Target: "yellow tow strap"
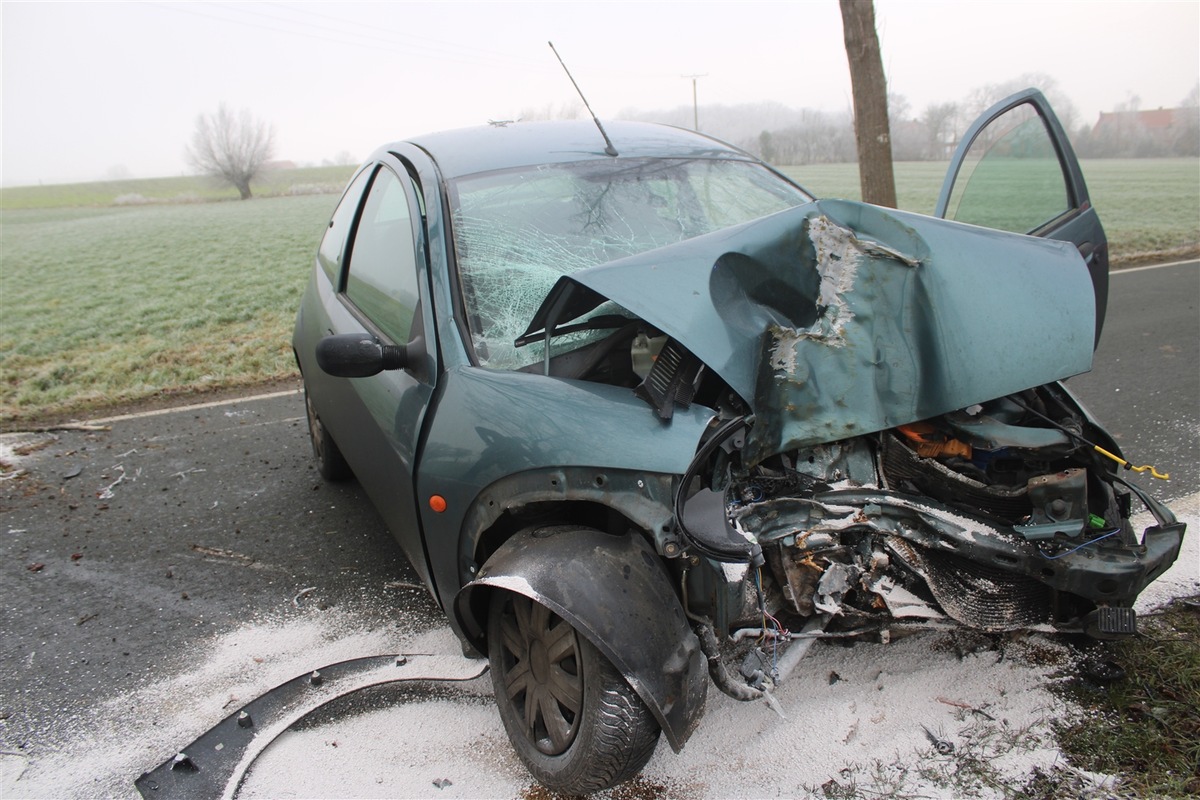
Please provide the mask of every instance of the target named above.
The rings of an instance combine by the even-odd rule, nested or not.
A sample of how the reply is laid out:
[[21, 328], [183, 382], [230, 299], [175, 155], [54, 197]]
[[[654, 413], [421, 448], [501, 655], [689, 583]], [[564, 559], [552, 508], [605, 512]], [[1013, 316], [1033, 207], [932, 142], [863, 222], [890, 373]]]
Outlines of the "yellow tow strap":
[[1158, 472], [1152, 465], [1134, 466], [1125, 460], [1097, 445], [1093, 445], [1095, 451], [1121, 465], [1127, 470], [1131, 470], [1135, 472], [1142, 473], [1149, 471], [1152, 477], [1161, 480], [1169, 480], [1169, 474]]

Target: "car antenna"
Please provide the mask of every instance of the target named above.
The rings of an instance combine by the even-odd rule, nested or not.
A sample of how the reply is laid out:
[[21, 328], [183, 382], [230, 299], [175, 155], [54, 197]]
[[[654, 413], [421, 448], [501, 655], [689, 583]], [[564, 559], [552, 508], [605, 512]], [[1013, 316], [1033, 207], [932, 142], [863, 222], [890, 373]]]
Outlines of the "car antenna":
[[591, 108], [581, 90], [552, 43], [548, 41], [549, 46], [564, 69], [600, 132], [606, 143], [605, 154], [615, 157], [619, 155], [612, 142], [595, 113]]

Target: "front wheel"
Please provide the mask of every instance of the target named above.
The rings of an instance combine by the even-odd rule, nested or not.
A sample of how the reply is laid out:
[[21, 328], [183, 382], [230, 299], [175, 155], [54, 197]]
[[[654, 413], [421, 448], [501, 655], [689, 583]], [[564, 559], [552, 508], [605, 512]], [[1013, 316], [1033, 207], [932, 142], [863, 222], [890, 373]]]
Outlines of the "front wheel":
[[354, 476], [336, 443], [325, 428], [316, 412], [306, 387], [305, 392], [306, 415], [312, 448], [319, 472], [324, 479], [331, 482], [339, 482], [348, 480]]
[[488, 617], [488, 646], [493, 686], [500, 715], [514, 748], [533, 776], [546, 787], [567, 794], [584, 794], [608, 788], [633, 777], [651, 757], [661, 730], [648, 709], [613, 665], [567, 622], [531, 598], [498, 591]]

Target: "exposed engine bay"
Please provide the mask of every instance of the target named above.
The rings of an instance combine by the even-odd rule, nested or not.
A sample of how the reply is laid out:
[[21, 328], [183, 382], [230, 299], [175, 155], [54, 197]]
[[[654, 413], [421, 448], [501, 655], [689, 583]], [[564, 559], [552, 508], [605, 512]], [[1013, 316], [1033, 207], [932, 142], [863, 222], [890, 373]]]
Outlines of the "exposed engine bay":
[[[776, 669], [781, 644], [827, 637], [872, 635], [884, 639], [912, 628], [958, 625], [989, 632], [1029, 629], [1084, 631], [1099, 637], [1127, 636], [1137, 631], [1132, 604], [1138, 593], [1174, 561], [1184, 529], [1166, 509], [1120, 478], [1110, 453], [1096, 441], [1114, 447], [1061, 386], [1053, 383], [919, 423], [776, 455], [745, 470], [738, 461], [747, 423], [726, 423], [701, 451], [708, 469], [689, 473], [692, 494], [678, 500], [682, 531], [694, 550], [722, 565], [722, 577], [712, 584], [692, 577], [691, 603], [714, 622], [706, 650], [711, 664], [718, 639], [726, 655], [735, 650], [747, 682], [757, 686]], [[1140, 534], [1129, 523], [1135, 497], [1159, 522]], [[718, 686], [737, 696], [743, 687], [730, 690], [728, 678], [715, 676]], [[759, 643], [748, 654], [742, 641]], [[770, 659], [760, 645], [771, 642]]]
[[[1116, 446], [1060, 383], [1049, 384], [925, 420], [835, 442], [786, 451], [747, 466], [742, 455], [756, 420], [726, 385], [677, 342], [641, 321], [600, 315], [578, 329], [617, 328], [617, 333], [550, 361], [550, 372], [629, 386], [666, 421], [675, 407], [697, 402], [725, 410], [681, 483], [675, 512], [686, 552], [723, 565], [716, 584], [691, 574], [693, 603], [715, 631], [729, 631], [731, 644], [746, 639], [786, 639], [895, 634], [910, 628], [960, 625], [987, 632], [1035, 629], [1087, 632], [1108, 638], [1133, 634], [1137, 626], [1131, 606], [1138, 593], [1172, 563], [1183, 533], [1171, 512], [1121, 477]], [[1153, 514], [1159, 524], [1139, 533], [1129, 524], [1136, 503]]]

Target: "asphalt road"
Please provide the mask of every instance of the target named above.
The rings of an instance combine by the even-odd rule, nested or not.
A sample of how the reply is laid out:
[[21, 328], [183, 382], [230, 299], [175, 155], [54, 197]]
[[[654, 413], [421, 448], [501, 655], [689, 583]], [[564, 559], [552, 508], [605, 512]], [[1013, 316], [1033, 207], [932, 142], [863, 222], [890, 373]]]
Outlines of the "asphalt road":
[[1128, 460], [1137, 465], [1151, 464], [1172, 477], [1168, 483], [1144, 479], [1139, 481], [1169, 498], [1189, 495], [1200, 487], [1200, 262], [1193, 261], [1170, 266], [1122, 270], [1111, 274], [1108, 313], [1092, 371], [1067, 381], [1068, 386], [1118, 440]]
[[[356, 484], [323, 484], [312, 465], [300, 393], [289, 393], [112, 421], [112, 431], [6, 435], [0, 441], [22, 453], [25, 476], [0, 482], [0, 750], [36, 759], [77, 713], [126, 692], [154, 675], [180, 667], [187, 642], [232, 629], [254, 615], [306, 604], [349, 607], [384, 625], [416, 630], [442, 625], [440, 614]], [[1068, 384], [1115, 434], [1132, 461], [1172, 473], [1170, 485], [1138, 478], [1161, 497], [1182, 497], [1197, 491], [1200, 433], [1200, 264], [1114, 273], [1107, 324], [1092, 373], [1072, 379]]]
[[179, 668], [185, 644], [233, 628], [250, 617], [300, 604], [351, 606], [383, 625], [425, 627], [440, 623], [440, 614], [357, 484], [325, 484], [312, 466], [301, 393], [279, 396], [115, 421], [110, 432], [62, 432], [24, 437], [36, 449], [22, 464], [29, 474], [0, 484], [0, 591], [3, 613], [0, 647], [0, 748], [36, 757], [43, 741], [64, 719], [128, 691], [153, 675]]

